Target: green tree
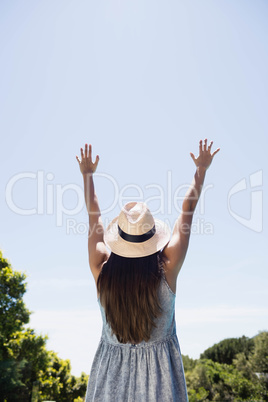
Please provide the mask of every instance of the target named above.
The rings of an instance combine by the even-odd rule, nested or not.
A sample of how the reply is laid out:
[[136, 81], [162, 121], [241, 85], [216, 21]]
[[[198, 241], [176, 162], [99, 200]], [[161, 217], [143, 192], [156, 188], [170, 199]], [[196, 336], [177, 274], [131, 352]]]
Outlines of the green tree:
[[30, 313], [23, 301], [23, 296], [26, 291], [26, 282], [25, 284], [26, 275], [21, 272], [13, 270], [9, 262], [4, 257], [0, 249], [0, 359], [3, 360], [6, 358], [6, 350], [5, 343], [10, 340], [14, 332], [21, 330], [24, 324], [28, 323]]
[[250, 358], [251, 363], [255, 371], [259, 373], [266, 374], [268, 373], [268, 333], [267, 331], [263, 331], [253, 338], [254, 344], [254, 351]]
[[256, 376], [253, 370], [252, 369], [252, 365], [249, 360], [243, 352], [242, 353], [238, 353], [234, 359], [233, 360], [233, 364], [234, 366], [246, 379], [255, 381], [256, 380]]
[[187, 371], [191, 370], [195, 367], [197, 360], [195, 360], [191, 358], [187, 355], [182, 355], [183, 364], [184, 368], [184, 371]]
[[29, 322], [29, 317], [30, 313], [23, 301], [23, 296], [26, 291], [25, 274], [18, 271], [14, 271], [7, 259], [3, 258], [3, 255], [0, 249], [0, 374], [0, 397], [4, 398], [6, 395], [10, 395], [10, 399], [15, 401], [27, 396], [27, 388], [23, 381], [23, 372], [27, 363], [24, 359], [19, 360], [11, 359], [7, 344], [12, 338], [15, 331], [20, 331], [23, 327], [23, 325]]
[[24, 400], [21, 398], [27, 398], [28, 391], [25, 385], [22, 380], [22, 372], [26, 363], [25, 361], [20, 361], [18, 362], [14, 360], [5, 360], [0, 362], [0, 400], [3, 401], [7, 400], [14, 401], [19, 401]]
[[80, 378], [77, 378], [70, 373], [71, 369], [70, 361], [68, 359], [66, 360], [60, 359], [56, 353], [52, 351], [49, 351], [49, 363], [47, 367], [45, 372], [41, 372], [40, 381], [39, 395], [41, 400], [48, 400], [46, 399], [55, 400], [58, 402], [69, 402], [76, 398], [80, 397], [85, 395], [88, 379], [88, 376], [84, 373], [82, 373]]
[[233, 359], [235, 358], [237, 354], [243, 352], [247, 358], [252, 351], [254, 347], [254, 343], [253, 339], [243, 336], [240, 338], [232, 338], [226, 339], [214, 345], [203, 352], [200, 357], [202, 359], [210, 359], [215, 362], [226, 364], [232, 364]]
[[47, 339], [46, 337], [36, 335], [33, 329], [29, 328], [15, 332], [10, 340], [6, 342], [5, 346], [8, 354], [9, 361], [24, 362], [23, 366], [20, 370], [20, 377], [24, 387], [24, 392], [28, 398], [30, 397], [32, 390], [33, 383], [40, 380], [41, 373], [46, 371], [49, 364], [49, 354], [45, 347]]
[[254, 382], [247, 379], [237, 369], [231, 365], [217, 363], [207, 359], [203, 359], [198, 361], [195, 367], [192, 371], [186, 373], [186, 379], [190, 402], [202, 400], [207, 401], [254, 401], [254, 402], [263, 401], [261, 385], [258, 380]]
[[263, 400], [268, 401], [268, 331], [263, 331], [253, 338], [254, 342], [254, 350], [252, 354], [249, 359], [249, 361], [252, 366], [253, 371], [258, 374], [259, 380], [262, 386], [263, 390], [262, 397], [263, 395]]
[[190, 389], [188, 393], [189, 395], [189, 402], [209, 401], [208, 400], [207, 398], [209, 394], [209, 391], [206, 390], [202, 387], [200, 387], [197, 391], [193, 389]]
[[34, 386], [38, 401], [47, 400], [55, 400], [58, 402], [69, 402], [83, 397], [86, 391], [88, 376], [84, 373], [78, 378], [72, 375], [70, 361], [66, 360], [60, 359], [55, 352], [46, 350], [46, 346], [47, 336], [36, 335], [34, 330], [30, 328], [25, 328], [24, 324], [28, 323], [30, 314], [25, 305], [22, 298], [26, 291], [25, 274], [17, 271], [14, 271], [8, 261], [4, 258], [0, 250], [0, 400], [9, 402], [18, 401], [22, 402], [30, 401], [32, 392]]

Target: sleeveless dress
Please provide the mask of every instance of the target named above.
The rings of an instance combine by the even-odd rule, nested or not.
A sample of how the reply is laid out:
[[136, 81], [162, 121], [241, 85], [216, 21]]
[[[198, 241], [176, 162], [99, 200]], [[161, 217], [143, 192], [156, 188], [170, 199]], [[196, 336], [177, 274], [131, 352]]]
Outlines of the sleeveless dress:
[[138, 344], [123, 344], [118, 341], [115, 335], [111, 334], [110, 326], [106, 323], [105, 311], [99, 300], [98, 301], [101, 312], [103, 323], [102, 335], [93, 361], [88, 383], [86, 397], [86, 402], [158, 402], [188, 402], [185, 378], [179, 343], [176, 333], [175, 312], [175, 295], [170, 288], [163, 274], [159, 288], [159, 299], [163, 312], [155, 322], [157, 327], [152, 329], [151, 336], [148, 342], [143, 341]]

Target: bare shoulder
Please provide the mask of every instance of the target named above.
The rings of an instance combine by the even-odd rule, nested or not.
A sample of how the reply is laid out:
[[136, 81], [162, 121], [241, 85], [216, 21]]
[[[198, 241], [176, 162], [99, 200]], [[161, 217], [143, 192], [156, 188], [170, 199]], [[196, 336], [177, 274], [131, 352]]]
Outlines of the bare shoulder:
[[165, 247], [162, 252], [162, 256], [165, 262], [167, 274], [167, 276], [172, 278], [173, 281], [176, 281], [178, 275], [184, 262], [188, 248], [190, 235], [191, 231], [192, 215], [184, 213], [182, 213], [177, 220], [174, 227], [173, 233], [169, 242]]
[[107, 261], [110, 255], [105, 246], [103, 242], [98, 242], [92, 254], [89, 250], [89, 263], [92, 274], [96, 283], [97, 283], [98, 278], [103, 266]]
[[161, 256], [162, 258], [164, 271], [166, 280], [169, 286], [173, 293], [176, 293], [176, 288], [177, 276], [174, 270], [173, 268], [172, 270], [172, 265], [169, 259], [168, 260], [162, 252]]

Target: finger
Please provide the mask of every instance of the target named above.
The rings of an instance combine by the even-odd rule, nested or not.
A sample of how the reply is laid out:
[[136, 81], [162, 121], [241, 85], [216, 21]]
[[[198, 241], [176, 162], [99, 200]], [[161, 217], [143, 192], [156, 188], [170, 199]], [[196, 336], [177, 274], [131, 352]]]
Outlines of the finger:
[[85, 144], [85, 156], [87, 159], [88, 155], [88, 144]]
[[213, 158], [215, 154], [219, 152], [220, 148], [217, 149], [217, 150], [213, 152], [212, 156]]
[[202, 140], [200, 140], [199, 143], [199, 153], [203, 152], [202, 151]]
[[208, 150], [207, 149], [207, 137], [204, 141], [204, 151]]
[[90, 143], [89, 145], [89, 157], [91, 161], [92, 159], [92, 147]]
[[76, 159], [80, 165], [81, 161], [78, 157], [79, 156], [76, 156]]
[[79, 149], [81, 150], [81, 157], [83, 160], [84, 156], [83, 148]]
[[99, 155], [97, 155], [95, 161], [94, 165], [95, 167], [96, 169], [99, 162]]
[[209, 151], [211, 149], [213, 142], [214, 141], [211, 141], [208, 147]]
[[193, 153], [190, 153], [191, 158], [192, 156], [193, 161], [195, 161], [195, 157]]

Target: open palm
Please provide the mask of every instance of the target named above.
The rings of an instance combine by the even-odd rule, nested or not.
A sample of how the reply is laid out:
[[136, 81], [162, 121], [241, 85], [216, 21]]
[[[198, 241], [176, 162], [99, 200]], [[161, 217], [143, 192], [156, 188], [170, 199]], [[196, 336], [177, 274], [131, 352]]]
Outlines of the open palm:
[[199, 142], [199, 156], [196, 158], [193, 153], [190, 153], [191, 156], [197, 168], [198, 167], [204, 167], [206, 170], [209, 167], [215, 154], [219, 152], [220, 148], [219, 148], [211, 154], [211, 149], [213, 142], [212, 140], [210, 143], [208, 147], [207, 144], [207, 139], [204, 140], [204, 146], [201, 139]]
[[85, 144], [85, 148], [84, 152], [82, 147], [81, 150], [81, 159], [77, 158], [79, 157], [77, 155], [76, 158], [79, 164], [80, 170], [82, 174], [90, 173], [94, 173], [96, 171], [99, 160], [99, 155], [97, 155], [94, 163], [93, 164], [92, 157], [92, 149], [91, 145]]

